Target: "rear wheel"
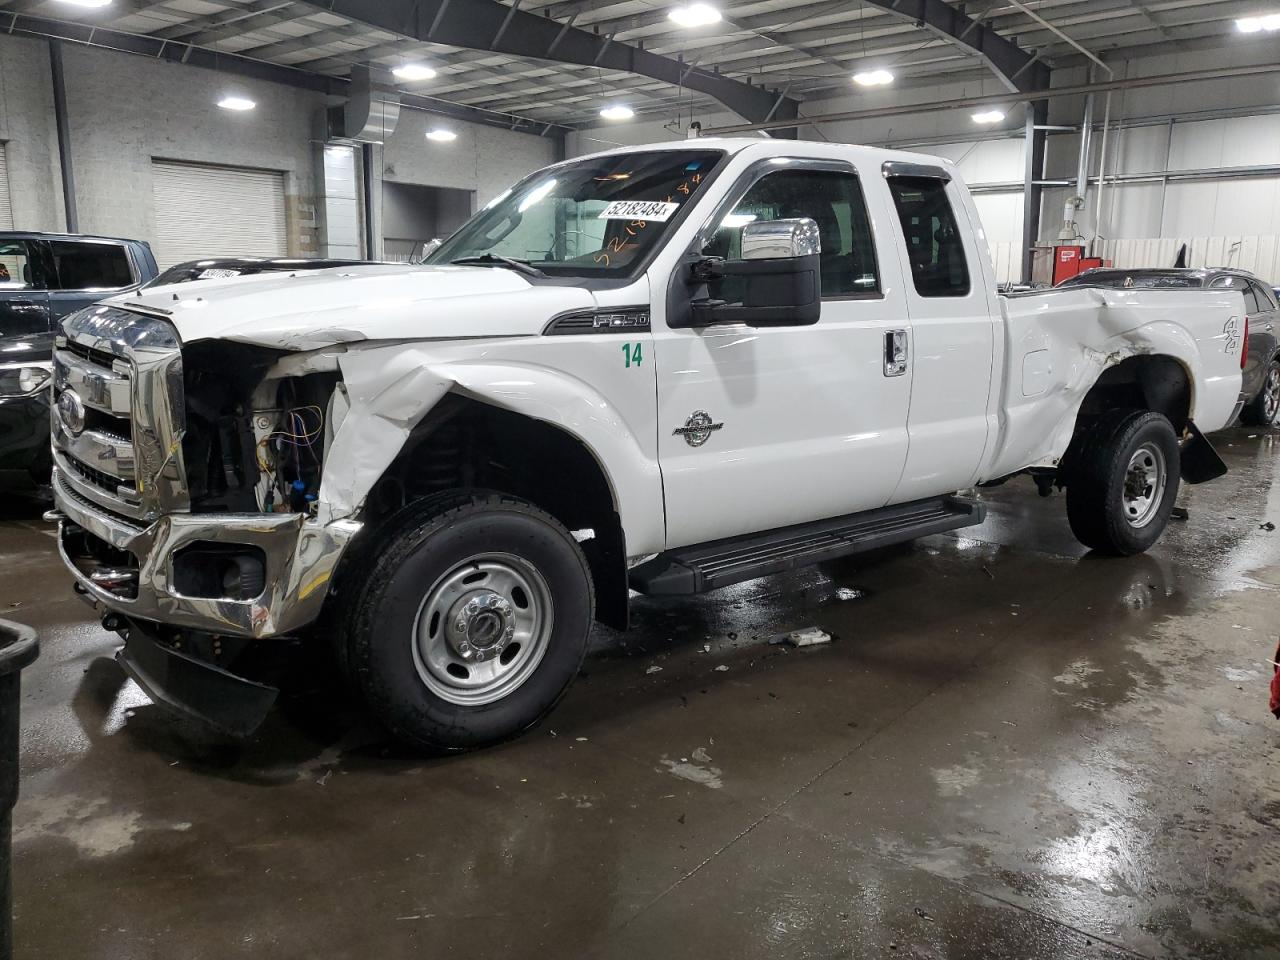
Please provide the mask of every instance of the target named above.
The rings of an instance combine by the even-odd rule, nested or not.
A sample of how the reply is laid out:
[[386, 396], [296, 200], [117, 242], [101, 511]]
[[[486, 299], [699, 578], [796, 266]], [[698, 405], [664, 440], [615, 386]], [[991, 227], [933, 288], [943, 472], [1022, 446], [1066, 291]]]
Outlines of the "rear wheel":
[[1114, 411], [1102, 416], [1085, 437], [1067, 486], [1067, 512], [1072, 531], [1081, 543], [1099, 552], [1127, 556], [1145, 551], [1158, 540], [1170, 517], [1180, 481], [1180, 448], [1172, 425], [1162, 414], [1139, 411]]
[[1273, 359], [1268, 365], [1261, 391], [1241, 411], [1240, 420], [1244, 423], [1257, 426], [1274, 426], [1280, 419], [1280, 359]]
[[349, 670], [371, 709], [398, 737], [419, 748], [438, 752], [471, 748], [511, 737], [535, 723], [552, 708], [578, 671], [584, 655], [594, 611], [593, 585], [584, 555], [568, 531], [552, 517], [525, 501], [495, 494], [459, 495], [406, 510], [385, 525], [380, 554], [354, 593], [345, 628]]

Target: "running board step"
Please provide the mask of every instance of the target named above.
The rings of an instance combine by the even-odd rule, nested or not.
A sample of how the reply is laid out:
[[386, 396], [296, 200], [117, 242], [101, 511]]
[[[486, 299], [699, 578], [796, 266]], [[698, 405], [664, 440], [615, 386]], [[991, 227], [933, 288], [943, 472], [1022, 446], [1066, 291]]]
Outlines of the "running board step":
[[686, 547], [664, 553], [628, 571], [631, 589], [652, 596], [697, 594], [728, 585], [975, 524], [985, 519], [985, 505], [952, 496], [891, 506], [877, 510]]

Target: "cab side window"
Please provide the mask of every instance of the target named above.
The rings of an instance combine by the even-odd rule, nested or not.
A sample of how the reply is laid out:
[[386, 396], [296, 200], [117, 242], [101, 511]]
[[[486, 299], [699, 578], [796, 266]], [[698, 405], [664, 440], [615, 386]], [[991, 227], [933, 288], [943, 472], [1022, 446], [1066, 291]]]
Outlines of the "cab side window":
[[971, 287], [962, 236], [946, 193], [946, 183], [941, 180], [923, 177], [891, 177], [888, 182], [905, 238], [911, 271], [916, 290], [922, 297], [962, 297], [969, 295]]
[[57, 289], [66, 290], [109, 290], [128, 286], [135, 283], [127, 255], [123, 247], [112, 243], [86, 243], [70, 241], [51, 241], [50, 246], [56, 266], [58, 280]]
[[35, 265], [26, 241], [0, 241], [0, 290], [26, 290], [38, 286], [38, 279], [35, 275]]
[[[835, 171], [795, 170], [772, 173], [755, 182], [721, 223], [719, 228], [703, 249], [704, 255], [733, 259], [740, 258], [742, 229], [749, 223], [809, 217], [819, 226], [821, 244], [820, 265], [823, 298], [879, 297], [880, 285], [873, 236], [860, 182], [855, 174]], [[709, 285], [712, 298], [735, 302], [740, 301], [743, 278], [729, 278]]]

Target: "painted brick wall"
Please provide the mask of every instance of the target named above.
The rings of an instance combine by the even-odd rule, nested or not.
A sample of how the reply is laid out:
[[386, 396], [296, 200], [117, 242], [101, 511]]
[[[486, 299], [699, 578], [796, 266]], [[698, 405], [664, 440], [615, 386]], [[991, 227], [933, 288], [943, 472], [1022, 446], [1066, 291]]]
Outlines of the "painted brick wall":
[[0, 35], [0, 141], [5, 141], [11, 203], [15, 229], [55, 231], [65, 229], [63, 214], [50, 65], [47, 45], [34, 40]]

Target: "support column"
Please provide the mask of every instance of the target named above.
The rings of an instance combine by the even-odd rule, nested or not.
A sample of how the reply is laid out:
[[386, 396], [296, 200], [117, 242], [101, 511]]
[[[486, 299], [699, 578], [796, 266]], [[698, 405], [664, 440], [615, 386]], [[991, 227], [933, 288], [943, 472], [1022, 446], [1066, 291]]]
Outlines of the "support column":
[[1024, 150], [1024, 196], [1022, 270], [1021, 279], [1023, 283], [1031, 283], [1034, 257], [1032, 249], [1038, 241], [1040, 229], [1041, 205], [1047, 132], [1044, 128], [1048, 120], [1048, 102], [1042, 100], [1029, 103], [1026, 110], [1026, 128]]
[[68, 233], [79, 233], [77, 203], [66, 100], [61, 41], [50, 39], [49, 44], [55, 117], [65, 211], [66, 229]]

